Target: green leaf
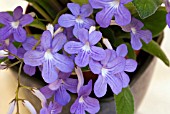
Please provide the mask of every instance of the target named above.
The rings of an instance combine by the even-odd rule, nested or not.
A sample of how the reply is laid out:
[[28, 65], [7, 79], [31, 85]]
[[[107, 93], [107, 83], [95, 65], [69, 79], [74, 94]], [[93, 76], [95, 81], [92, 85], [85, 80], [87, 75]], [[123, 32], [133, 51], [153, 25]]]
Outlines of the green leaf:
[[128, 52], [127, 57], [132, 59], [136, 60], [136, 56], [135, 52], [132, 47], [129, 43], [126, 43], [128, 50]]
[[134, 114], [134, 101], [133, 96], [131, 92], [129, 87], [125, 88], [123, 88], [122, 92], [117, 95], [114, 95], [114, 97], [116, 104], [116, 108], [117, 114]]
[[147, 44], [143, 42], [143, 45], [142, 49], [147, 52], [150, 53], [150, 54], [155, 56], [162, 60], [167, 66], [170, 66], [169, 60], [163, 51], [160, 47], [158, 43], [152, 40], [149, 44]]
[[162, 1], [163, 0], [133, 0], [133, 3], [137, 10], [141, 18], [143, 19], [148, 17], [155, 13], [159, 6], [161, 5]]
[[147, 18], [142, 20], [141, 18], [141, 20], [144, 24], [144, 29], [147, 29], [151, 31], [153, 36], [154, 37], [159, 35], [163, 30], [166, 26], [166, 15], [167, 13], [165, 8], [161, 7], [156, 11], [156, 13], [151, 16]]
[[34, 19], [34, 21], [30, 24], [26, 26], [28, 26], [37, 28], [42, 30], [46, 30], [46, 26], [40, 21], [38, 19]]
[[88, 2], [88, 0], [71, 0], [72, 2], [77, 3], [81, 5], [89, 3]]

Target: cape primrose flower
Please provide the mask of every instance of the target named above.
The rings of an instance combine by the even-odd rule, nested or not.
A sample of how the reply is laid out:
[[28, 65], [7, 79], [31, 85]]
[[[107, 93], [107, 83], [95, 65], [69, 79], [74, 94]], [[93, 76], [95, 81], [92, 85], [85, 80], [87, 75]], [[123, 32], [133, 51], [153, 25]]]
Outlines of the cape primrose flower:
[[135, 50], [139, 50], [142, 46], [142, 44], [140, 40], [141, 39], [146, 43], [148, 44], [152, 39], [152, 33], [148, 30], [141, 30], [141, 29], [144, 25], [141, 21], [136, 19], [137, 18], [132, 18], [131, 23], [125, 26], [122, 26], [122, 30], [124, 30], [126, 32], [130, 32], [131, 36], [131, 44], [133, 49]]
[[75, 58], [75, 63], [80, 67], [84, 67], [88, 65], [90, 60], [91, 59], [95, 59], [93, 60], [99, 61], [105, 58], [106, 55], [104, 49], [103, 49], [99, 47], [93, 46], [99, 42], [102, 36], [102, 33], [98, 31], [92, 31], [91, 33], [87, 32], [89, 31], [87, 30], [83, 28], [84, 29], [79, 30], [78, 34], [78, 38], [80, 41], [81, 42], [71, 41], [67, 42], [64, 47], [65, 51], [69, 53], [70, 54], [77, 54], [77, 56]]
[[22, 7], [18, 6], [14, 11], [12, 17], [10, 14], [6, 12], [0, 12], [0, 23], [4, 24], [5, 25], [4, 27], [0, 29], [0, 40], [4, 40], [8, 38], [12, 33], [14, 37], [14, 38], [17, 42], [21, 42], [25, 41], [26, 37], [26, 31], [22, 28], [26, 25], [29, 24], [33, 21], [33, 17], [31, 15], [27, 14], [23, 15], [23, 11]]
[[119, 25], [123, 26], [129, 24], [131, 20], [131, 15], [129, 11], [124, 5], [125, 4], [126, 4], [132, 1], [133, 0], [89, 0], [89, 1], [93, 8], [98, 9], [102, 9], [101, 11], [96, 14], [96, 20], [99, 25], [104, 28], [108, 27], [110, 25], [112, 17], [114, 16], [115, 18], [116, 23]]
[[59, 24], [61, 24], [59, 25], [67, 28], [73, 26], [74, 26], [73, 33], [76, 37], [77, 35], [77, 33], [80, 28], [85, 28], [89, 29], [90, 27], [95, 25], [95, 21], [89, 18], [86, 17], [88, 17], [92, 14], [93, 10], [91, 6], [88, 4], [82, 5], [81, 8], [79, 4], [72, 3], [68, 3], [67, 6], [72, 13], [74, 15], [69, 14], [65, 14], [61, 15], [58, 21]]
[[94, 114], [98, 112], [100, 109], [99, 101], [97, 99], [89, 97], [90, 94], [92, 90], [92, 81], [90, 80], [87, 85], [81, 87], [78, 93], [78, 97], [71, 107], [70, 110], [71, 113], [74, 114], [85, 114], [85, 111], [89, 112], [90, 114]]
[[[74, 68], [74, 64], [72, 60], [73, 59], [71, 59], [65, 55], [59, 54], [58, 51], [62, 48], [66, 41], [66, 37], [63, 33], [59, 33], [54, 36], [53, 37], [52, 31], [47, 30], [43, 32], [41, 39], [41, 45], [43, 49], [41, 50], [33, 50], [27, 51], [24, 55], [24, 60], [25, 64], [32, 66], [36, 66], [43, 65], [42, 74], [42, 76], [45, 81], [45, 82], [50, 83], [54, 82], [58, 77], [58, 70], [62, 71], [67, 73], [72, 72], [73, 68]], [[51, 30], [53, 30], [52, 28]]]

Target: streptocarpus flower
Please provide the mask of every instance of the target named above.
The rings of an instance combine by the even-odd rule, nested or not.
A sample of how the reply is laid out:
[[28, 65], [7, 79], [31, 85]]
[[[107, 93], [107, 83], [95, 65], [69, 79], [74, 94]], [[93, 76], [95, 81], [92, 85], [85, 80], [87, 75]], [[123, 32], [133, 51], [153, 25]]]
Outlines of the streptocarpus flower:
[[71, 107], [70, 110], [71, 113], [78, 114], [85, 114], [85, 111], [89, 112], [90, 114], [94, 114], [98, 112], [100, 109], [99, 101], [97, 99], [89, 97], [90, 94], [92, 90], [92, 81], [90, 80], [87, 85], [81, 87], [78, 93], [78, 97]]
[[81, 8], [79, 4], [72, 3], [68, 3], [67, 6], [72, 13], [74, 15], [69, 14], [65, 14], [61, 15], [58, 21], [59, 24], [61, 24], [59, 25], [67, 28], [73, 26], [74, 26], [73, 33], [76, 37], [77, 35], [77, 33], [80, 28], [85, 28], [89, 29], [90, 27], [95, 25], [95, 21], [89, 18], [86, 17], [88, 17], [92, 14], [93, 10], [91, 6], [88, 4], [82, 5]]
[[68, 78], [70, 75], [70, 73], [66, 74], [67, 73], [59, 73], [59, 79], [58, 79], [54, 82], [40, 89], [40, 91], [44, 94], [47, 99], [51, 98], [54, 94], [54, 98], [56, 102], [63, 106], [67, 104], [67, 102], [68, 104], [71, 98], [68, 92], [67, 91], [67, 90], [73, 93], [76, 93], [77, 92], [77, 88], [78, 80], [76, 79]]
[[96, 20], [99, 25], [104, 28], [108, 27], [110, 25], [112, 17], [114, 16], [115, 18], [116, 23], [119, 25], [123, 26], [129, 24], [131, 20], [131, 15], [129, 11], [124, 5], [124, 4], [128, 4], [126, 3], [133, 1], [131, 0], [89, 0], [89, 1], [93, 8], [97, 9], [101, 9], [102, 7], [102, 11], [98, 12], [96, 15]]
[[170, 5], [169, 0], [164, 0], [167, 12], [168, 12], [166, 16], [166, 21], [170, 29]]
[[98, 31], [94, 31], [90, 33], [86, 29], [82, 28], [82, 29], [78, 31], [78, 38], [80, 41], [81, 42], [71, 41], [67, 42], [64, 47], [65, 51], [69, 53], [70, 54], [77, 54], [77, 56], [75, 58], [75, 63], [80, 67], [84, 67], [88, 65], [90, 60], [91, 59], [95, 59], [93, 60], [99, 61], [105, 58], [105, 54], [106, 56], [104, 49], [100, 48], [101, 47], [93, 46], [99, 42], [102, 36], [102, 33]]
[[66, 73], [72, 72], [73, 68], [74, 68], [74, 64], [72, 60], [73, 59], [71, 59], [65, 55], [59, 54], [58, 51], [62, 48], [66, 41], [66, 36], [62, 33], [56, 34], [55, 37], [51, 28], [50, 32], [49, 30], [44, 31], [41, 38], [41, 44], [42, 50], [31, 50], [26, 52], [24, 56], [24, 60], [25, 64], [32, 66], [36, 66], [43, 65], [42, 74], [42, 76], [45, 82], [50, 83], [54, 82], [58, 77], [58, 70], [59, 70]]
[[26, 37], [26, 31], [22, 28], [26, 25], [29, 24], [33, 21], [33, 17], [31, 15], [27, 14], [23, 15], [23, 11], [22, 7], [18, 6], [17, 9], [16, 7], [13, 13], [13, 15], [12, 17], [9, 13], [5, 12], [0, 12], [0, 23], [4, 24], [5, 25], [4, 27], [0, 29], [0, 40], [4, 40], [8, 38], [12, 33], [14, 38], [17, 42], [21, 42], [25, 41]]
[[43, 107], [40, 111], [40, 114], [57, 114], [61, 113], [62, 109], [62, 106], [57, 103], [58, 102], [53, 102], [51, 101], [48, 106]]
[[139, 50], [142, 46], [142, 44], [140, 40], [141, 39], [146, 43], [148, 44], [152, 39], [152, 33], [148, 30], [141, 30], [144, 25], [142, 22], [137, 19], [133, 18], [132, 17], [131, 23], [125, 26], [122, 26], [122, 30], [126, 32], [130, 32], [131, 36], [131, 44], [133, 49], [135, 50]]

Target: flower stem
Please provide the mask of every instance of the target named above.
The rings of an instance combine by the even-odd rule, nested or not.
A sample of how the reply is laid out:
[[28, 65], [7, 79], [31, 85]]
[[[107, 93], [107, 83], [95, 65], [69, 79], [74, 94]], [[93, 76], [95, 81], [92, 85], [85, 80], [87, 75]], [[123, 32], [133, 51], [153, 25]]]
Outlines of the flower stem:
[[40, 44], [41, 40], [38, 40], [38, 41], [32, 49], [33, 50], [35, 50], [38, 45]]

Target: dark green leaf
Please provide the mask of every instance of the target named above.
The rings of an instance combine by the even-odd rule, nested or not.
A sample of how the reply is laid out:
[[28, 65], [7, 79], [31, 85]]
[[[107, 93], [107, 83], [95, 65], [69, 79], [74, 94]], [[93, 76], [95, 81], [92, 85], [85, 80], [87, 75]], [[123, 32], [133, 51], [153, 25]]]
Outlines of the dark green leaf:
[[127, 58], [128, 56], [128, 58], [136, 60], [136, 56], [135, 52], [132, 47], [129, 43], [126, 43], [128, 50]]
[[148, 17], [155, 13], [155, 12], [158, 8], [162, 2], [162, 0], [133, 0], [133, 3], [137, 10], [141, 18], [143, 19]]
[[131, 92], [129, 87], [125, 88], [123, 88], [122, 92], [119, 94], [114, 96], [116, 104], [116, 108], [117, 114], [134, 114], [134, 101], [133, 96]]
[[17, 48], [19, 48], [22, 44], [19, 42], [13, 42], [14, 46]]
[[46, 26], [40, 21], [38, 19], [34, 19], [34, 21], [30, 24], [26, 26], [29, 26], [34, 27], [42, 30], [46, 30]]
[[150, 54], [155, 56], [159, 58], [168, 66], [170, 66], [169, 60], [163, 51], [160, 47], [158, 43], [152, 40], [149, 44], [147, 44], [143, 42], [143, 46], [142, 49], [147, 52], [150, 53]]
[[81, 5], [89, 3], [88, 2], [88, 0], [71, 0], [72, 2], [77, 3]]

